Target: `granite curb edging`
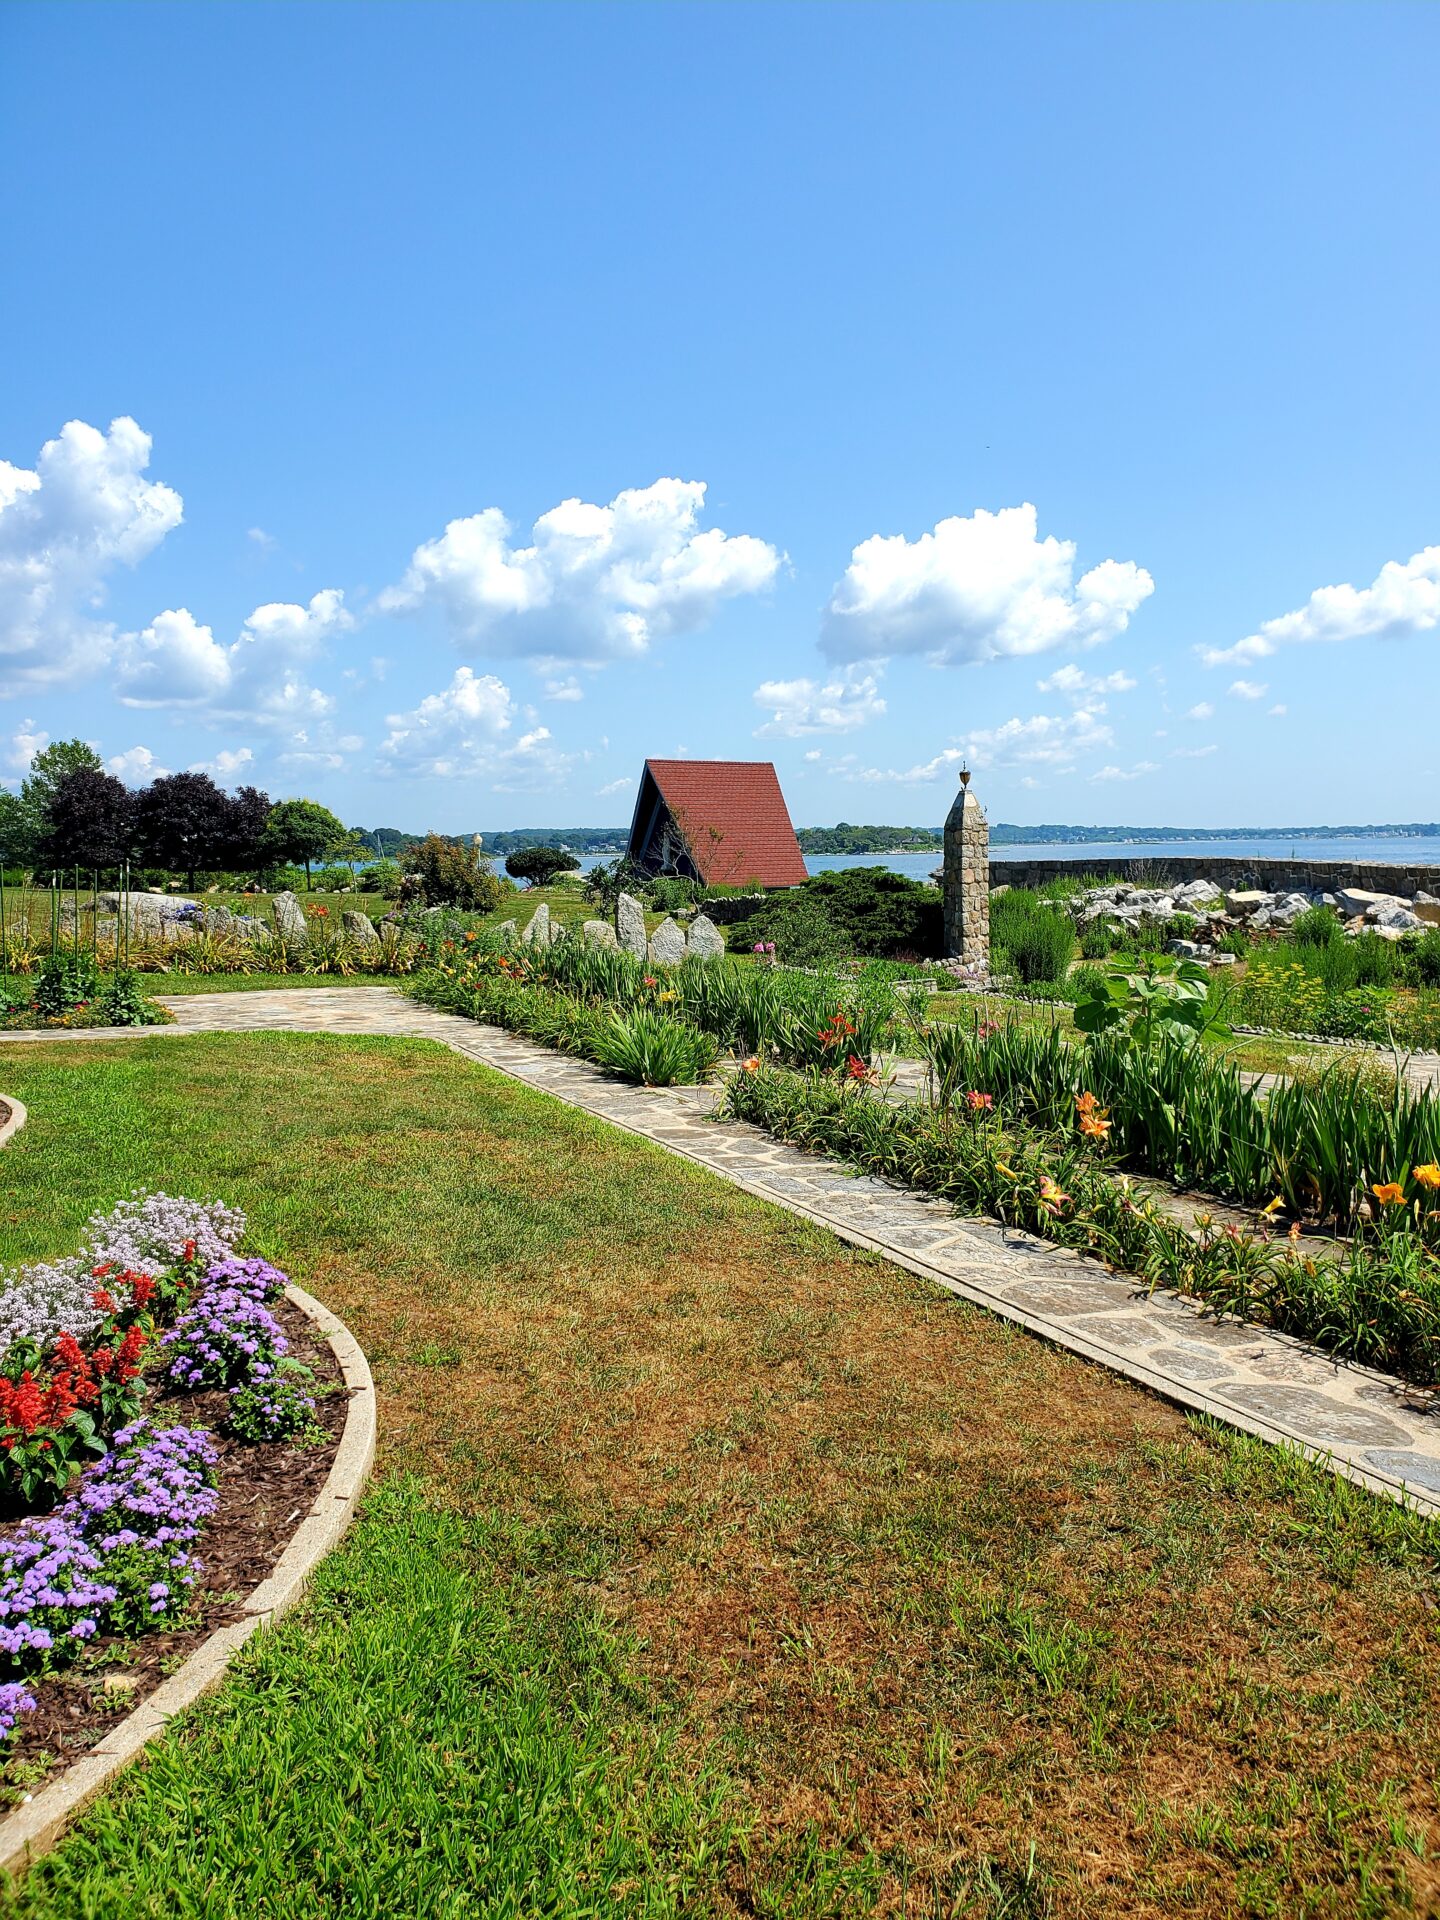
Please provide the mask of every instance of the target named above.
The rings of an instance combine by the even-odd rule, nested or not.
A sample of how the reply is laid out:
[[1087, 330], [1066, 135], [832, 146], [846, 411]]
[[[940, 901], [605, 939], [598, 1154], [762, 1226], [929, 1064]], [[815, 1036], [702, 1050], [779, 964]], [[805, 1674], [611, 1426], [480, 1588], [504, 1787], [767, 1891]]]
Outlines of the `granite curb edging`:
[[7, 1109], [6, 1117], [0, 1125], [0, 1147], [4, 1146], [26, 1123], [28, 1116], [27, 1110], [24, 1105], [12, 1096], [0, 1093], [0, 1105]]
[[71, 1823], [180, 1715], [222, 1684], [233, 1658], [258, 1630], [276, 1622], [299, 1601], [316, 1567], [338, 1543], [350, 1523], [373, 1466], [376, 1438], [376, 1412], [373, 1380], [364, 1353], [344, 1322], [293, 1283], [285, 1297], [311, 1321], [330, 1347], [350, 1395], [345, 1423], [328, 1476], [268, 1576], [246, 1597], [244, 1617], [214, 1630], [177, 1670], [85, 1754], [0, 1821], [0, 1872], [14, 1879], [59, 1842]]

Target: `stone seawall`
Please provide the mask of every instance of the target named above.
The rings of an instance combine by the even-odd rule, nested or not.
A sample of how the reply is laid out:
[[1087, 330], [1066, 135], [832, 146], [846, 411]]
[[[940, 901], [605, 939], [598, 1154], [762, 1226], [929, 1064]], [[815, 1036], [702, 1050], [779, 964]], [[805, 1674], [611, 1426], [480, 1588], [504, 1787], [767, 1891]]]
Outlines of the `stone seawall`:
[[1143, 851], [1121, 861], [1105, 855], [1088, 860], [1083, 849], [1077, 849], [1074, 857], [1063, 859], [990, 860], [990, 886], [1040, 887], [1057, 878], [1076, 878], [1088, 874], [1168, 886], [1199, 878], [1214, 880], [1222, 888], [1260, 888], [1270, 891], [1334, 892], [1347, 887], [1413, 898], [1419, 891], [1440, 894], [1440, 866], [1356, 861], [1310, 860], [1303, 858], [1240, 858], [1225, 856], [1146, 857]]

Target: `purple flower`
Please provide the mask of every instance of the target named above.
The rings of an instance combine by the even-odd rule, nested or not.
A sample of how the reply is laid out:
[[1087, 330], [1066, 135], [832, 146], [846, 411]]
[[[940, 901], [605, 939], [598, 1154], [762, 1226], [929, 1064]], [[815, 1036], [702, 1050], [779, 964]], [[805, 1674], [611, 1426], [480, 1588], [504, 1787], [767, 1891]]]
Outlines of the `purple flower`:
[[161, 1343], [173, 1353], [166, 1377], [173, 1383], [192, 1390], [208, 1386], [225, 1387], [270, 1376], [277, 1358], [287, 1351], [287, 1343], [278, 1322], [265, 1306], [259, 1290], [266, 1283], [263, 1276], [277, 1272], [262, 1262], [225, 1263], [214, 1270], [222, 1272], [233, 1264], [262, 1268], [262, 1274], [242, 1276], [242, 1285], [231, 1285], [229, 1273], [222, 1284], [206, 1287]]
[[25, 1687], [18, 1683], [2, 1683], [0, 1687], [0, 1738], [7, 1738], [14, 1730], [19, 1718], [23, 1714], [35, 1711], [36, 1701]]
[[175, 1585], [184, 1590], [194, 1583], [200, 1567], [187, 1550], [215, 1509], [215, 1444], [207, 1431], [177, 1427], [158, 1431], [143, 1419], [117, 1433], [110, 1452], [82, 1477], [77, 1493], [51, 1514], [23, 1521], [0, 1540], [0, 1656], [27, 1671], [43, 1665], [63, 1643], [79, 1644], [101, 1630], [122, 1627], [139, 1609], [151, 1615], [173, 1610]]

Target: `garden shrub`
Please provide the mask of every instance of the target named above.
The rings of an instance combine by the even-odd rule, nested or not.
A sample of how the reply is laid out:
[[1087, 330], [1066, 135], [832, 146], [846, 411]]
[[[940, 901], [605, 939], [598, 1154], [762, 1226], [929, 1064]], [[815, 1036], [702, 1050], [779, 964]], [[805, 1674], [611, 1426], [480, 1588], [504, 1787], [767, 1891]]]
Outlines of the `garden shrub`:
[[[1011, 888], [991, 901], [992, 964], [995, 971], [1009, 971], [1025, 985], [1063, 981], [1075, 948], [1075, 931], [1069, 916], [1055, 906], [1047, 904], [1030, 890]], [[997, 952], [1004, 956], [1005, 966], [993, 957]]]
[[456, 907], [477, 912], [489, 912], [497, 907], [510, 889], [508, 883], [495, 874], [489, 861], [472, 841], [454, 841], [433, 832], [407, 852], [407, 867], [421, 878], [427, 904]]
[[779, 959], [797, 965], [817, 964], [822, 958], [849, 956], [893, 959], [901, 955], [939, 956], [943, 945], [943, 916], [940, 892], [883, 867], [861, 867], [818, 873], [798, 887], [770, 894], [751, 916], [734, 924], [730, 944], [739, 953], [773, 940]]

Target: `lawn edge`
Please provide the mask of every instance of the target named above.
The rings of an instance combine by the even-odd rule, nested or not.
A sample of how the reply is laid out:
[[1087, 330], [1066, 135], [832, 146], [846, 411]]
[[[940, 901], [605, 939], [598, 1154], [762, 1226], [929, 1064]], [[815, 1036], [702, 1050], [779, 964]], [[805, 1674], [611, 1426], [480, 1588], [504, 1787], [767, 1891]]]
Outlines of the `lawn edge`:
[[246, 1596], [243, 1618], [216, 1629], [160, 1687], [31, 1800], [0, 1819], [0, 1873], [16, 1878], [57, 1843], [74, 1820], [180, 1715], [222, 1683], [232, 1659], [257, 1630], [275, 1623], [300, 1600], [316, 1567], [339, 1542], [351, 1521], [372, 1469], [377, 1438], [374, 1383], [364, 1353], [345, 1323], [302, 1289], [292, 1283], [286, 1290], [288, 1300], [311, 1320], [332, 1351], [350, 1395], [345, 1424], [328, 1476], [269, 1575]]

